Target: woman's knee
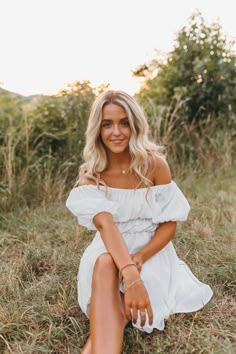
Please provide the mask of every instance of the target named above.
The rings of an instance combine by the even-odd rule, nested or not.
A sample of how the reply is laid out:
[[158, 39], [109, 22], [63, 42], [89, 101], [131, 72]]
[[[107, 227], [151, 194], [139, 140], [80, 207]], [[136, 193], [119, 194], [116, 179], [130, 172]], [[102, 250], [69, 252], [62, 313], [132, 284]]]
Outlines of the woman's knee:
[[117, 268], [113, 260], [112, 256], [108, 253], [102, 253], [97, 259], [95, 263], [94, 270], [94, 274], [98, 273], [102, 274], [110, 272], [118, 272]]

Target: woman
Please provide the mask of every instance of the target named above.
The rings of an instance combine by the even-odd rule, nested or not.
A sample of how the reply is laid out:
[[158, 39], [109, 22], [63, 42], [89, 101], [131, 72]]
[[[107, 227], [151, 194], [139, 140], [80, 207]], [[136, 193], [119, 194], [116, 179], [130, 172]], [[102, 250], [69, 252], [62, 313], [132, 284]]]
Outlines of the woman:
[[79, 224], [97, 232], [93, 241], [85, 251], [81, 260], [78, 278], [78, 299], [83, 312], [90, 318], [90, 335], [82, 353], [115, 354], [121, 352], [124, 328], [129, 321], [136, 327], [149, 333], [155, 328], [163, 331], [164, 321], [172, 313], [196, 311], [203, 307], [212, 297], [212, 291], [209, 286], [200, 282], [191, 272], [185, 263], [178, 258], [171, 242], [176, 230], [176, 222], [186, 220], [190, 207], [183, 194], [171, 178], [171, 174], [167, 163], [160, 151], [159, 147], [148, 140], [148, 126], [144, 115], [134, 98], [124, 92], [109, 90], [100, 95], [94, 103], [89, 119], [86, 135], [86, 145], [84, 149], [84, 163], [81, 167], [78, 184], [71, 192], [65, 204], [78, 219]]

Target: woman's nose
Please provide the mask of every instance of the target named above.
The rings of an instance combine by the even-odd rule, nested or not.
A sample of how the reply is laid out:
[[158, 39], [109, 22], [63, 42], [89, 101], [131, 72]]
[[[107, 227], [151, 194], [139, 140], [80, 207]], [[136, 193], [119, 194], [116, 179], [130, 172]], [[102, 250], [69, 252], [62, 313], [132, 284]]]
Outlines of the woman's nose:
[[113, 128], [113, 134], [116, 135], [120, 135], [120, 130], [118, 125], [114, 125]]

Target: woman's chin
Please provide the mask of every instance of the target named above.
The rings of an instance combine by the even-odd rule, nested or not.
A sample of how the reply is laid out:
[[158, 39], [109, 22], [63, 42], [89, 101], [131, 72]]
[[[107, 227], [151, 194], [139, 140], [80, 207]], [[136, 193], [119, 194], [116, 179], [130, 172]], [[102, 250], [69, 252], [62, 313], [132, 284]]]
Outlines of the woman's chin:
[[129, 151], [128, 147], [127, 147], [115, 146], [117, 147], [114, 147], [110, 148], [112, 147], [107, 148], [107, 149], [110, 153], [117, 154], [127, 153]]

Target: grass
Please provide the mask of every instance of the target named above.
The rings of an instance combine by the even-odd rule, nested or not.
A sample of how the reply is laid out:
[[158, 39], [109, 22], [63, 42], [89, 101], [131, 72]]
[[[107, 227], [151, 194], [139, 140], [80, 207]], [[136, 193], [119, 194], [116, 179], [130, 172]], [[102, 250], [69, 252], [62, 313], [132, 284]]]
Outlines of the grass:
[[[76, 303], [76, 278], [80, 258], [87, 245], [91, 242], [93, 234], [77, 226], [75, 221], [62, 203], [50, 202], [33, 209], [23, 207], [7, 213], [1, 213], [0, 218], [1, 227], [0, 244], [0, 353], [28, 354], [45, 353], [49, 354], [65, 353], [72, 354], [79, 353], [87, 338], [90, 324]], [[128, 326], [125, 331], [125, 336], [123, 354], [166, 353], [197, 353], [232, 354], [236, 352], [236, 287], [235, 278], [236, 270], [235, 243], [236, 217], [235, 208], [236, 197], [235, 170], [233, 167], [227, 170], [220, 169], [204, 175], [190, 174], [181, 179], [175, 178], [188, 198], [193, 209], [187, 222], [179, 224], [174, 242], [178, 255], [186, 261], [197, 277], [211, 285], [214, 291], [214, 296], [211, 302], [199, 312], [188, 314], [180, 314], [172, 316], [167, 320], [165, 330], [161, 332], [155, 331], [149, 335], [140, 332]]]

